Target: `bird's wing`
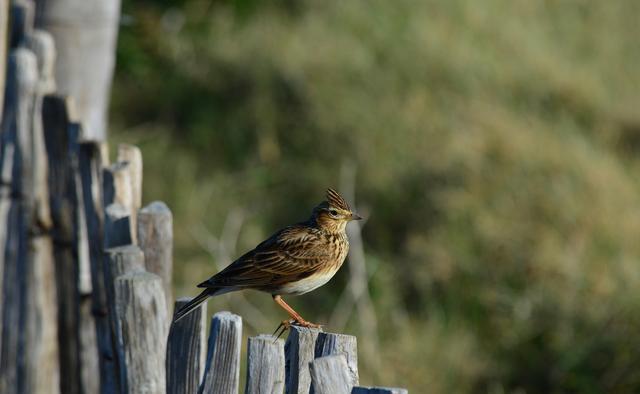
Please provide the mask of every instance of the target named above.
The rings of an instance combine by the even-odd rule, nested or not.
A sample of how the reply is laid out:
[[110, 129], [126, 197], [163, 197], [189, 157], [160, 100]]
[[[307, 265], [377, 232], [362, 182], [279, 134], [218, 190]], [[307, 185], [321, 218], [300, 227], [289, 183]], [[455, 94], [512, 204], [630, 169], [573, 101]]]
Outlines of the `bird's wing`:
[[285, 228], [260, 244], [256, 248], [242, 256], [220, 272], [198, 286], [203, 287], [219, 287], [258, 288], [268, 286], [276, 286], [304, 278], [314, 273], [322, 263], [331, 257], [331, 250], [321, 240], [320, 235], [308, 227], [295, 225]]

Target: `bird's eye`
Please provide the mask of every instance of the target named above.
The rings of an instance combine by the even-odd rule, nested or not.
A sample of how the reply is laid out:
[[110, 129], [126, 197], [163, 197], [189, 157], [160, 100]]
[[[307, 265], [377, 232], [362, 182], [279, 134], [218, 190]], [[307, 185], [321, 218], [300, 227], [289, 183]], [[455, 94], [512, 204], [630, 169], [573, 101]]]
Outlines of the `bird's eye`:
[[337, 216], [337, 211], [333, 209], [332, 209], [329, 211], [332, 216]]

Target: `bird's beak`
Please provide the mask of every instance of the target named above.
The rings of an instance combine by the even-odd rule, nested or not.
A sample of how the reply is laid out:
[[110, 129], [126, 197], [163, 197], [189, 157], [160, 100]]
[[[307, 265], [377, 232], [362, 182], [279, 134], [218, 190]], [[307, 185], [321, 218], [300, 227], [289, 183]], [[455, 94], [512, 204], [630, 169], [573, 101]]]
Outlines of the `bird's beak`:
[[362, 217], [354, 213], [351, 213], [350, 220], [361, 220], [362, 218]]

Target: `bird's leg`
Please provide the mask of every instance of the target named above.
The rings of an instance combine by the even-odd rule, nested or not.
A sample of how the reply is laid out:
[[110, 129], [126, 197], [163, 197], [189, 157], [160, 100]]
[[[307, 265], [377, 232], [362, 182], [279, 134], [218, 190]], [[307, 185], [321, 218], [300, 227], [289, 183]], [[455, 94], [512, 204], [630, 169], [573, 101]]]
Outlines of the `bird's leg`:
[[321, 326], [317, 324], [312, 323], [305, 320], [290, 306], [282, 299], [280, 295], [273, 295], [274, 301], [284, 309], [289, 314], [296, 324], [305, 327], [316, 328], [320, 328]]

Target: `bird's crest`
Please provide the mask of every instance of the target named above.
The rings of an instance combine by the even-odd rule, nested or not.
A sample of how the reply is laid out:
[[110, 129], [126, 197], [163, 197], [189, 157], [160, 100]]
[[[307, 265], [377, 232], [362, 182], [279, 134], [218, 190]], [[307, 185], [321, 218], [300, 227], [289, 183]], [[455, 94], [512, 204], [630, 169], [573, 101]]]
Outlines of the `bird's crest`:
[[349, 204], [345, 200], [338, 192], [331, 188], [328, 188], [326, 194], [327, 200], [331, 206], [342, 209], [347, 211], [351, 211]]

